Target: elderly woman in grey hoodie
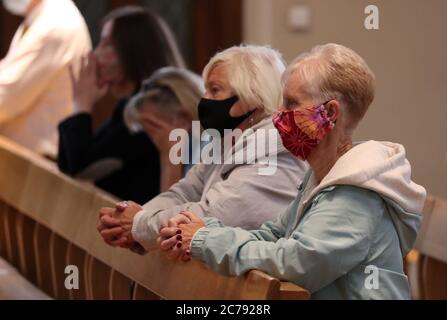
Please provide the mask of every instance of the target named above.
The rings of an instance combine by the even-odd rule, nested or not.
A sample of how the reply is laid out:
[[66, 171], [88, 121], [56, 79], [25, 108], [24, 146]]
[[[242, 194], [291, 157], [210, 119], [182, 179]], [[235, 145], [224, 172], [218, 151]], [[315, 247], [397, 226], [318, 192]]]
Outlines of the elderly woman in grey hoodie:
[[[250, 231], [229, 227], [214, 217], [200, 218], [191, 212], [181, 213], [191, 222], [175, 228], [165, 228], [159, 233], [166, 238], [174, 233], [182, 237], [172, 251], [182, 251], [186, 261], [188, 250], [192, 258], [202, 261], [213, 270], [226, 274], [239, 275], [251, 269], [260, 269], [273, 276], [293, 282], [309, 290], [313, 299], [409, 299], [408, 281], [403, 269], [403, 259], [415, 242], [426, 194], [425, 189], [411, 181], [411, 168], [402, 146], [394, 143], [371, 141], [352, 144], [352, 133], [365, 114], [374, 97], [375, 77], [363, 59], [350, 49], [335, 43], [316, 47], [309, 53], [301, 55], [289, 67], [284, 76], [285, 84], [282, 107], [272, 118], [286, 148], [299, 158], [308, 161], [311, 167], [302, 184], [294, 201], [277, 219], [266, 223], [256, 230]], [[161, 247], [172, 239], [166, 240], [161, 241]]]
[[[308, 167], [305, 163], [295, 157], [282, 146], [281, 140], [271, 121], [271, 117], [281, 103], [282, 96], [281, 77], [285, 69], [284, 63], [279, 53], [269, 47], [257, 46], [241, 46], [230, 48], [214, 56], [205, 68], [203, 74], [206, 92], [199, 105], [199, 117], [202, 127], [207, 130], [213, 141], [206, 146], [213, 146], [213, 152], [201, 152], [209, 155], [191, 169], [183, 179], [142, 207], [131, 201], [118, 204], [116, 208], [101, 208], [98, 229], [107, 244], [123, 247], [139, 252], [145, 252], [153, 247], [158, 236], [160, 228], [165, 226], [176, 227], [179, 222], [189, 222], [184, 216], [174, 216], [183, 211], [190, 211], [201, 217], [216, 217], [227, 225], [249, 229], [257, 228], [265, 222], [276, 218], [279, 213], [285, 209], [294, 196], [296, 189], [301, 182]], [[171, 239], [164, 246], [175, 258], [176, 251], [170, 251]], [[223, 146], [224, 151], [217, 155], [214, 146]], [[226, 129], [236, 129], [229, 133]]]

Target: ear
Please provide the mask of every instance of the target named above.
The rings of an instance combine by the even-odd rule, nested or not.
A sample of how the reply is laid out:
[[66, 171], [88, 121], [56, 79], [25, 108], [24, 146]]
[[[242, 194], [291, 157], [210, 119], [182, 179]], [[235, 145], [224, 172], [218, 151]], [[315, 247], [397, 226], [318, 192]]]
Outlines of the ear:
[[336, 100], [331, 100], [326, 104], [326, 108], [328, 116], [332, 122], [336, 122], [340, 114], [340, 103]]

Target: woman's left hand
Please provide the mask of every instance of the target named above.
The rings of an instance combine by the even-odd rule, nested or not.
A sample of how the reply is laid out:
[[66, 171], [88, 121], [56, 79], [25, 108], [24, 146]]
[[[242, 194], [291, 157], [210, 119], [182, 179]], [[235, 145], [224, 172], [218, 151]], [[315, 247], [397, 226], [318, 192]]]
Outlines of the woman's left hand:
[[191, 242], [193, 238], [197, 231], [205, 226], [204, 222], [198, 216], [191, 212], [182, 212], [181, 214], [188, 218], [191, 222], [187, 224], [179, 224], [179, 228], [182, 232], [182, 248], [181, 246], [182, 252], [181, 259], [186, 262], [191, 260]]

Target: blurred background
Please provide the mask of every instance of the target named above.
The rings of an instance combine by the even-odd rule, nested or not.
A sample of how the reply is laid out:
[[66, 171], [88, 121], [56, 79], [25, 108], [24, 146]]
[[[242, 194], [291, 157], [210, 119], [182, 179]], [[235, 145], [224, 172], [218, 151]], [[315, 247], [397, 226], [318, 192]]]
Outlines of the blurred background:
[[[268, 44], [282, 52], [288, 63], [297, 55], [317, 44], [335, 42], [350, 47], [363, 56], [377, 76], [377, 96], [365, 119], [357, 131], [357, 140], [386, 140], [400, 143], [405, 146], [413, 168], [413, 177], [416, 182], [425, 186], [430, 194], [447, 198], [447, 145], [445, 132], [447, 115], [444, 99], [447, 92], [447, 20], [445, 16], [447, 9], [447, 0], [377, 0], [373, 2], [361, 0], [194, 0], [74, 0], [87, 21], [94, 43], [98, 42], [100, 20], [110, 9], [131, 4], [140, 4], [151, 8], [163, 16], [173, 30], [190, 69], [199, 73], [211, 56], [217, 51], [242, 42], [258, 44]], [[20, 18], [10, 15], [0, 5], [0, 59], [5, 55], [13, 35], [20, 22]], [[364, 25], [367, 14], [364, 9], [371, 4], [376, 5], [379, 11], [379, 30], [367, 30]], [[94, 115], [97, 126], [112, 112], [107, 107], [113, 104], [103, 102], [96, 105]]]

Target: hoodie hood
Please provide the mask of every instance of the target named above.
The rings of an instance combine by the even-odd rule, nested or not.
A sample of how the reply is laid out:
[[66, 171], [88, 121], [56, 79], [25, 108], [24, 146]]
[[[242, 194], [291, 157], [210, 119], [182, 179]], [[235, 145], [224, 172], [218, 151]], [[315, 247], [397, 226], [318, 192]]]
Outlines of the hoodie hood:
[[317, 187], [311, 193], [311, 197], [329, 186], [342, 185], [353, 185], [376, 192], [382, 196], [386, 204], [399, 236], [403, 256], [413, 247], [421, 221], [421, 216], [426, 196], [426, 190], [411, 180], [411, 165], [407, 159], [405, 150], [402, 145], [389, 142], [367, 141], [356, 145], [339, 159], [330, 171]]

